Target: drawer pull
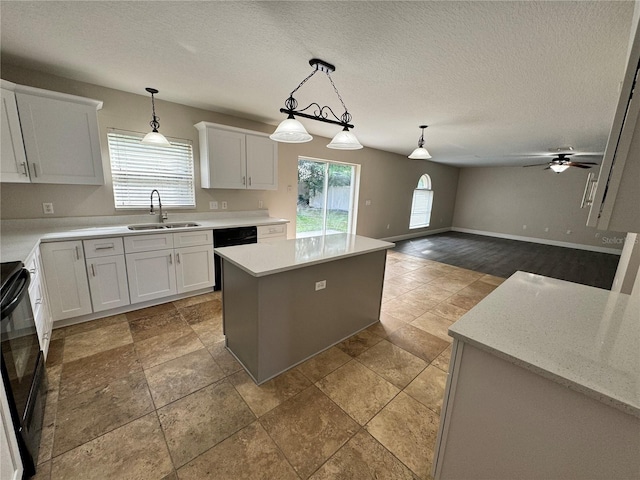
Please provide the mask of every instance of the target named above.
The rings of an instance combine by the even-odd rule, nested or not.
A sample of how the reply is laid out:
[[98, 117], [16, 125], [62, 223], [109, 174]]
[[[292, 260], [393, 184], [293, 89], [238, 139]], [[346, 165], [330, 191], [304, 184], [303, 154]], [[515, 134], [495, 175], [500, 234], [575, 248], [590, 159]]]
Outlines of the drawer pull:
[[178, 264], [180, 264], [180, 257], [179, 253], [176, 253], [176, 259]]
[[31, 269], [29, 271], [31, 275], [36, 275], [37, 271], [37, 269], [35, 268]]
[[37, 179], [38, 176], [37, 169], [37, 164], [35, 163], [31, 164], [33, 165], [33, 169], [34, 175]]
[[172, 264], [173, 262], [172, 258], [172, 254], [169, 254], [169, 264]]
[[96, 247], [93, 249], [97, 251], [100, 250], [104, 250], [113, 249], [115, 248], [113, 244], [109, 246], [102, 246]]
[[80, 259], [79, 248], [78, 246], [75, 246], [76, 258], [78, 260]]
[[42, 304], [42, 298], [38, 298], [37, 300], [36, 298], [35, 304], [38, 305]]
[[95, 265], [93, 264], [91, 264], [92, 274], [93, 277], [96, 277]]

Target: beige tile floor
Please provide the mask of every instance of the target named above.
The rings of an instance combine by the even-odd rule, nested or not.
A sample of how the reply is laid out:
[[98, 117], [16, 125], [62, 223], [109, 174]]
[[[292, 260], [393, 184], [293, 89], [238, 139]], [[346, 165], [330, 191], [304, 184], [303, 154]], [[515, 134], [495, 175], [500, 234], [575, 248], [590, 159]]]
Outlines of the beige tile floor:
[[391, 251], [388, 255], [380, 322], [259, 387], [225, 349], [221, 326], [221, 298], [216, 292], [53, 331], [48, 362], [49, 386], [37, 479], [277, 479], [429, 479], [451, 348], [446, 328], [500, 284], [503, 279]]

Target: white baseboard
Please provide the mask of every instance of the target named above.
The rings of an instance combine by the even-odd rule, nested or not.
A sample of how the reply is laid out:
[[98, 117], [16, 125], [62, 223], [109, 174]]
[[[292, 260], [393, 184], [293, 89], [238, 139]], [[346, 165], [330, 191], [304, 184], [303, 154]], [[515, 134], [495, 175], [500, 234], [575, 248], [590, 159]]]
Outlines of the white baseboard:
[[423, 231], [401, 235], [383, 238], [379, 239], [385, 241], [392, 242], [414, 238], [422, 237], [435, 234], [451, 231], [451, 227], [447, 227], [443, 228]]
[[621, 255], [621, 250], [612, 248], [595, 246], [559, 241], [514, 235], [499, 233], [456, 227], [453, 227], [449, 230], [459, 232], [480, 235], [528, 242], [562, 247], [576, 249], [591, 251], [610, 254]]

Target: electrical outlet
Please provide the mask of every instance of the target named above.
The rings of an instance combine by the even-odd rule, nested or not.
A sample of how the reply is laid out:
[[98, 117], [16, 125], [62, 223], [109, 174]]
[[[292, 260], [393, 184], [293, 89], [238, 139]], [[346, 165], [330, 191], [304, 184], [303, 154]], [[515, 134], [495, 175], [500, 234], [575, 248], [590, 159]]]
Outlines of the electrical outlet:
[[549, 227], [545, 227], [544, 231], [547, 232], [549, 232]]
[[42, 203], [44, 215], [45, 214], [54, 214], [54, 212], [53, 203]]
[[209, 204], [209, 208], [212, 210], [216, 210], [220, 207], [218, 207], [218, 202], [216, 201], [210, 201]]
[[567, 230], [566, 233], [566, 234], [570, 234], [573, 232], [571, 230]]
[[371, 204], [371, 200], [366, 200], [365, 202], [365, 206], [370, 206]]
[[322, 280], [315, 283], [315, 290], [318, 291], [326, 288], [326, 280]]
[[260, 200], [258, 202], [258, 208], [261, 209], [263, 208], [263, 202], [264, 201]]
[[523, 227], [523, 230], [525, 230], [527, 229], [527, 225], [523, 225], [522, 229]]
[[223, 210], [227, 209], [227, 207], [228, 205], [226, 201], [222, 201], [221, 203], [221, 207]]

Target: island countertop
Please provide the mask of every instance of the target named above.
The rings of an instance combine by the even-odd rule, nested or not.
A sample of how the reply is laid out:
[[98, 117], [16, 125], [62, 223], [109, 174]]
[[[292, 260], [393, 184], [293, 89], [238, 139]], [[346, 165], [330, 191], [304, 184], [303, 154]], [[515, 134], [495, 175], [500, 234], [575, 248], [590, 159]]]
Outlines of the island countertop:
[[259, 277], [321, 263], [386, 249], [393, 248], [396, 244], [361, 236], [341, 233], [329, 235], [308, 237], [268, 243], [262, 243], [215, 248], [215, 253], [255, 277]]
[[455, 338], [502, 358], [574, 390], [640, 418], [640, 299], [638, 295], [627, 295], [523, 272], [517, 272], [449, 328], [449, 334]]

